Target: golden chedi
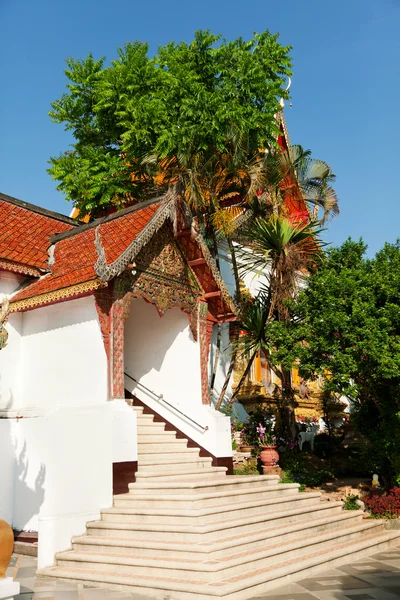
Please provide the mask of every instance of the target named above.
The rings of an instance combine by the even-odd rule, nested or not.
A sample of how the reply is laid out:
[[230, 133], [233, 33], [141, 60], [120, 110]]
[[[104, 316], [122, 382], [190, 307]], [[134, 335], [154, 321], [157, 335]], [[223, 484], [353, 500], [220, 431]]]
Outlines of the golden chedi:
[[13, 532], [10, 526], [4, 520], [0, 519], [0, 579], [6, 577], [6, 571], [8, 567], [13, 550], [14, 541], [14, 537]]

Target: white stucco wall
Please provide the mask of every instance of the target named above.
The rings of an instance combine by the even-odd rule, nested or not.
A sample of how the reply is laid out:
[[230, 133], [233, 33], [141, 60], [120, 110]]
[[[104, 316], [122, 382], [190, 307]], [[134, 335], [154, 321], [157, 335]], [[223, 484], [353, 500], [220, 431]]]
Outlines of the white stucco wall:
[[[13, 409], [17, 406], [18, 400], [20, 379], [18, 372], [20, 365], [21, 340], [22, 328], [22, 314], [13, 314], [9, 316], [6, 328], [9, 335], [7, 349], [0, 350], [0, 415], [5, 411]], [[26, 278], [20, 275], [5, 271], [0, 271], [0, 294], [6, 294], [10, 297]]]
[[[156, 394], [163, 395], [165, 400], [202, 426], [198, 427], [179, 413], [133, 382], [126, 376], [125, 387], [158, 413], [217, 457], [231, 456], [230, 427], [230, 420], [209, 406], [202, 404], [201, 394], [200, 349], [199, 343], [194, 340], [190, 331], [188, 315], [177, 309], [170, 309], [161, 319], [155, 307], [140, 299], [133, 299], [129, 316], [125, 325], [125, 371]], [[201, 427], [207, 427], [206, 432]]]
[[0, 487], [0, 518], [4, 518], [18, 529], [39, 531], [39, 566], [52, 564], [55, 552], [70, 547], [71, 536], [85, 532], [86, 521], [98, 518], [100, 509], [112, 504], [112, 462], [137, 461], [136, 416], [124, 401], [107, 402], [107, 361], [93, 297], [88, 297], [20, 314], [11, 315], [7, 327], [9, 334], [8, 346], [0, 352], [0, 418], [0, 462], [2, 469], [2, 479]]
[[94, 406], [60, 408], [50, 412], [45, 416], [34, 418], [0, 419], [0, 445], [2, 472], [2, 484], [0, 488], [0, 516], [17, 529], [39, 531], [39, 567], [52, 564], [56, 552], [70, 547], [71, 536], [84, 533], [87, 521], [99, 518], [101, 508], [112, 506], [112, 462], [137, 461], [136, 415], [124, 402], [116, 401]]
[[23, 373], [19, 394], [18, 408], [27, 414], [40, 412], [50, 407], [97, 404], [107, 401], [107, 360], [93, 296], [88, 297], [52, 305], [23, 313], [20, 372]]
[[194, 404], [201, 403], [201, 384], [199, 344], [195, 342], [190, 331], [188, 315], [176, 308], [167, 311], [164, 316], [160, 317], [155, 307], [141, 299], [133, 299], [130, 313], [125, 325], [125, 371], [139, 381], [147, 386], [158, 394], [163, 394], [165, 399], [184, 410]]

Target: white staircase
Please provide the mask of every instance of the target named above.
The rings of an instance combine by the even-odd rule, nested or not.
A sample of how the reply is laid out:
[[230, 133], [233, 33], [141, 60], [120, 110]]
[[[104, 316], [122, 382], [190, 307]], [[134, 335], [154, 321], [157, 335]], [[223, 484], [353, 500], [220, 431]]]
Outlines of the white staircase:
[[134, 407], [138, 420], [138, 470], [135, 483], [130, 485], [129, 493], [115, 496], [113, 507], [101, 511], [101, 520], [87, 523], [87, 534], [72, 539], [72, 550], [56, 554], [56, 566], [38, 570], [38, 575], [116, 589], [124, 589], [156, 598], [203, 600], [221, 597], [230, 600], [250, 599], [277, 586], [306, 577], [324, 569], [348, 562], [381, 550], [400, 542], [400, 532], [386, 531], [380, 522], [363, 520], [360, 511], [343, 511], [341, 502], [322, 502], [319, 493], [298, 493], [298, 484], [279, 484], [276, 476], [226, 476], [226, 467], [212, 467], [210, 458], [199, 457], [199, 448], [187, 448], [187, 440], [177, 439], [174, 432], [165, 431], [165, 424], [156, 422], [139, 407]]

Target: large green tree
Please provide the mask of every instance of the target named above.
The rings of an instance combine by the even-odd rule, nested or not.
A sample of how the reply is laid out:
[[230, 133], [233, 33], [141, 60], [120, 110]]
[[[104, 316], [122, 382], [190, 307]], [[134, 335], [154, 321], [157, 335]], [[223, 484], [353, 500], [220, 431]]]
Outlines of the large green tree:
[[[228, 42], [207, 31], [198, 31], [191, 43], [171, 43], [159, 48], [155, 56], [149, 56], [148, 45], [140, 42], [130, 43], [118, 51], [118, 58], [107, 65], [104, 59], [96, 60], [90, 55], [82, 60], [68, 59], [67, 64], [68, 91], [52, 104], [51, 118], [72, 132], [76, 141], [68, 151], [51, 159], [50, 175], [59, 182], [58, 188], [78, 207], [82, 215], [88, 213], [93, 217], [112, 204], [118, 207], [157, 192], [182, 178], [187, 200], [193, 204], [210, 201], [217, 190], [215, 178], [216, 171], [231, 181], [238, 177], [238, 161], [231, 160], [238, 147], [244, 148], [248, 158], [274, 143], [279, 129], [275, 117], [280, 108], [279, 99], [288, 95], [283, 89], [291, 70], [290, 48], [278, 43], [278, 36], [265, 31], [246, 41], [241, 38]], [[165, 177], [154, 177], [163, 169]]]
[[301, 372], [308, 377], [323, 376], [327, 393], [347, 396], [353, 400], [353, 415], [361, 432], [365, 434], [371, 443], [371, 454], [377, 470], [388, 486], [394, 483], [400, 484], [400, 242], [388, 244], [372, 259], [365, 257], [366, 247], [363, 242], [349, 240], [340, 247], [329, 250], [324, 261], [308, 276], [306, 287], [291, 307], [292, 319], [283, 323], [275, 323], [273, 333], [275, 342], [273, 358], [277, 364], [291, 364], [294, 359], [301, 360]]

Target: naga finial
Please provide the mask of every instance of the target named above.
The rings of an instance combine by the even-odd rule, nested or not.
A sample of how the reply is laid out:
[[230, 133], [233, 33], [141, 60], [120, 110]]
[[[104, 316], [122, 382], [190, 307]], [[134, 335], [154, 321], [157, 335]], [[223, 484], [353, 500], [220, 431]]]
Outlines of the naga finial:
[[[287, 85], [284, 91], [287, 92], [288, 92], [291, 86], [291, 78], [292, 77], [288, 76], [288, 80]], [[279, 101], [282, 108], [283, 109], [285, 105], [284, 99], [283, 97], [279, 99], [281, 100]]]
[[8, 337], [8, 333], [4, 326], [7, 322], [7, 317], [9, 310], [9, 300], [8, 296], [4, 294], [0, 294], [0, 350], [4, 348], [7, 344]]

